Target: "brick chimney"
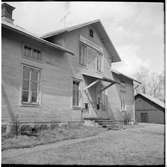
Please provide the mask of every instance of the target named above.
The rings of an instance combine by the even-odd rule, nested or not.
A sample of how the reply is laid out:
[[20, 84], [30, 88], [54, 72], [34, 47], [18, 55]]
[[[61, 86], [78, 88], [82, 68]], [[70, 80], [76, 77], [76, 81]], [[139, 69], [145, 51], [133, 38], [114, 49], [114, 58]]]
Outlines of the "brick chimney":
[[12, 17], [13, 10], [16, 9], [12, 6], [6, 3], [3, 3], [2, 6], [2, 20], [4, 20], [10, 23], [14, 23], [12, 22], [14, 21]]

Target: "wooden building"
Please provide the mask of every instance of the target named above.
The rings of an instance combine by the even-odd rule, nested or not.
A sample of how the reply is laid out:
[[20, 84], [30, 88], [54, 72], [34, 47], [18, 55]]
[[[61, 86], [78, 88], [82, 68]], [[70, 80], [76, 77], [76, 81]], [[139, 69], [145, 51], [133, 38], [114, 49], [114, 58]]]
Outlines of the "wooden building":
[[138, 122], [153, 123], [164, 124], [165, 122], [165, 106], [163, 102], [153, 97], [146, 95], [147, 94], [138, 93], [135, 97], [135, 113], [136, 121]]
[[[50, 33], [42, 37], [38, 37], [13, 23], [12, 15], [13, 7], [5, 3], [2, 6], [2, 123], [9, 123], [17, 120], [20, 122], [42, 122], [59, 121], [63, 122], [76, 121], [80, 121], [86, 118], [108, 118], [112, 120], [122, 121], [124, 118], [122, 111], [122, 101], [120, 97], [120, 91], [118, 88], [118, 84], [120, 88], [120, 82], [115, 79], [114, 75], [111, 71], [111, 64], [121, 60], [117, 52], [107, 34], [100, 20], [97, 20], [68, 28]], [[134, 97], [132, 87], [127, 90], [127, 104], [131, 106], [131, 116], [130, 121], [134, 122], [135, 120], [133, 106], [134, 106], [133, 97]], [[130, 86], [133, 84], [130, 80], [126, 80]]]

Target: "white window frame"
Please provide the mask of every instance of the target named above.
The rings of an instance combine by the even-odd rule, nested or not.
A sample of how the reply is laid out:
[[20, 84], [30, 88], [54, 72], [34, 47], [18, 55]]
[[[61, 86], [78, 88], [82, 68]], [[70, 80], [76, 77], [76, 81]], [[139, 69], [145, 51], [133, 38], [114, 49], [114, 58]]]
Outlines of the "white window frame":
[[[40, 99], [39, 101], [40, 97], [39, 99], [40, 93], [40, 83], [41, 69], [30, 65], [24, 64], [22, 64], [22, 81], [21, 85], [22, 83], [21, 92], [21, 104], [24, 105], [39, 105], [40, 103]], [[22, 99], [23, 91], [23, 82], [24, 80], [23, 75], [24, 67], [26, 67], [37, 70], [38, 72], [37, 88], [37, 101], [35, 102], [31, 102], [32, 93], [31, 86], [31, 76], [32, 70], [30, 73], [29, 84], [28, 88], [29, 86], [28, 93], [29, 91], [28, 98], [28, 102], [24, 102]]]
[[[42, 55], [41, 50], [34, 47], [31, 47], [31, 46], [27, 44], [23, 44], [23, 57], [31, 60], [41, 61], [42, 59]], [[25, 47], [27, 47], [31, 49], [31, 51], [30, 56], [26, 56], [25, 53]], [[33, 57], [33, 54], [36, 52], [38, 52], [38, 57], [37, 58]]]
[[[96, 64], [96, 68], [97, 72], [102, 72], [103, 67], [102, 69], [103, 63], [103, 54], [100, 52], [96, 50], [97, 52], [97, 57]], [[100, 58], [100, 70], [99, 67], [99, 56]]]
[[[83, 66], [87, 66], [87, 45], [82, 42], [80, 42], [79, 45], [79, 64]], [[86, 54], [82, 55], [81, 48], [83, 46], [85, 50], [84, 54], [85, 53]], [[83, 63], [82, 61], [83, 58]], [[83, 57], [82, 58], [82, 56], [83, 56]]]

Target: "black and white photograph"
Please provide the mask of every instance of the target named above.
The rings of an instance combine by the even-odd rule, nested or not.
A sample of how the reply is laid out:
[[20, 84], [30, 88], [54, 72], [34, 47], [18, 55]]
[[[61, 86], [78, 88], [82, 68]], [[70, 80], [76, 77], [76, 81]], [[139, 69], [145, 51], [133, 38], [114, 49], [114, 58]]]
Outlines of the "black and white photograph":
[[139, 166], [152, 165], [165, 166], [165, 72], [166, 68], [165, 57], [165, 2], [150, 2], [96, 1], [25, 1], [21, 2], [9, 1], [1, 1], [1, 8], [1, 165], [17, 165], [120, 165], [130, 165]]

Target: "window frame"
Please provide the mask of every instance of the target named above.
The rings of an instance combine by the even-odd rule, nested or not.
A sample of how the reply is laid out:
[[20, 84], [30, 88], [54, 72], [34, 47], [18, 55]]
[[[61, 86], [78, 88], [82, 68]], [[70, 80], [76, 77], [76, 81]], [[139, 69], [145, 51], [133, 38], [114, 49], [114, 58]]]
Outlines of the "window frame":
[[93, 29], [89, 29], [89, 36], [92, 38], [94, 38], [94, 33]]
[[[37, 47], [32, 47], [31, 45], [27, 44], [23, 44], [23, 48], [22, 46], [23, 50], [23, 58], [25, 58], [29, 60], [42, 61], [42, 54], [41, 50], [36, 48]], [[25, 49], [26, 47], [30, 49], [31, 49], [31, 51], [30, 56], [26, 56], [25, 54], [26, 50]], [[36, 54], [37, 56], [38, 57], [34, 56], [34, 52], [35, 53], [38, 53], [38, 55]]]
[[122, 90], [121, 88], [120, 93], [121, 107], [121, 111], [126, 111], [126, 99], [125, 101], [126, 97], [126, 90]]
[[[96, 50], [97, 51], [97, 60], [96, 60], [96, 71], [100, 73], [102, 72], [103, 54], [100, 52]], [[100, 68], [99, 68], [99, 62], [100, 62]], [[99, 58], [101, 58], [99, 59]], [[100, 60], [100, 61], [99, 61]]]
[[[23, 63], [21, 67], [22, 67], [22, 75], [21, 90], [21, 95], [20, 102], [21, 100], [21, 105], [26, 105], [30, 106], [30, 105], [34, 106], [35, 104], [35, 106], [40, 104], [40, 85], [41, 69], [37, 67], [36, 67], [26, 64]], [[29, 76], [28, 93], [28, 100], [27, 102], [23, 101], [22, 97], [23, 95], [23, 90], [24, 92], [23, 87], [24, 77], [23, 75], [24, 71], [24, 67], [27, 67], [31, 69], [31, 71], [29, 75], [31, 76]], [[37, 90], [36, 88], [37, 94], [37, 98], [36, 102], [31, 102], [32, 94], [33, 90], [32, 92], [32, 85], [31, 87], [32, 82], [36, 82], [31, 80], [32, 76], [32, 70], [36, 70], [37, 72]]]
[[[80, 41], [79, 44], [79, 64], [83, 66], [87, 67], [87, 61], [88, 57], [87, 48], [88, 46], [84, 43]], [[84, 53], [85, 53], [83, 56], [82, 58], [82, 56], [81, 52], [82, 54], [81, 49], [81, 47], [84, 47], [85, 51]], [[82, 61], [83, 59], [83, 63]]]

